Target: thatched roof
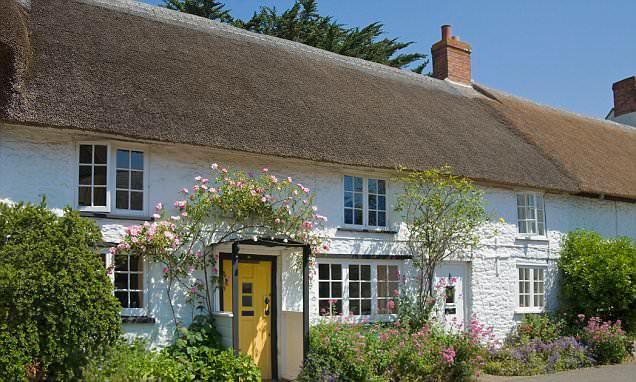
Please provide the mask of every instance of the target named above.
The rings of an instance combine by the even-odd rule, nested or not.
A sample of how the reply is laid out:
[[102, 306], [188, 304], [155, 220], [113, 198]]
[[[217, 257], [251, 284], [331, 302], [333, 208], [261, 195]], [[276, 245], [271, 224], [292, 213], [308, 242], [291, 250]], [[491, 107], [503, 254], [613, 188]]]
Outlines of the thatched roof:
[[392, 169], [399, 164], [416, 170], [450, 164], [457, 173], [482, 181], [577, 193], [596, 193], [636, 199], [636, 130], [548, 108], [479, 86], [467, 87], [315, 49], [307, 46], [267, 36], [259, 35], [201, 18], [130, 1], [112, 0], [32, 0], [28, 13], [14, 0], [0, 0], [0, 120], [20, 124], [77, 129], [158, 141], [189, 144], [357, 166]]

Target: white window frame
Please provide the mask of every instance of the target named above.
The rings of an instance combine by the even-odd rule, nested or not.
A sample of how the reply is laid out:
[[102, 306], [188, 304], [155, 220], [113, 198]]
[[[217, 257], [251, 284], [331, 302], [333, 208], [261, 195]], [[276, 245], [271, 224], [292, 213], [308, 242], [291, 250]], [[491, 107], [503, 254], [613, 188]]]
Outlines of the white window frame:
[[[96, 212], [110, 212], [111, 206], [111, 197], [109, 189], [112, 182], [112, 177], [109, 169], [112, 162], [111, 147], [110, 143], [101, 141], [84, 141], [76, 143], [76, 155], [74, 177], [74, 196], [75, 204], [79, 211]], [[106, 206], [79, 206], [79, 178], [80, 156], [80, 145], [93, 145], [106, 146], [107, 150], [106, 179]], [[94, 177], [92, 175], [91, 180], [91, 188], [93, 188]]]
[[[543, 313], [545, 310], [545, 306], [547, 302], [546, 297], [546, 287], [547, 268], [548, 267], [534, 264], [518, 264], [516, 268], [516, 296], [515, 294], [516, 302], [516, 313]], [[520, 269], [525, 269], [529, 270], [529, 278], [526, 282], [530, 283], [528, 293], [524, 293], [528, 296], [529, 302], [529, 306], [521, 306], [520, 301], [521, 294], [520, 283], [521, 283], [520, 274]], [[542, 282], [543, 284], [543, 293], [536, 293], [536, 285], [537, 281], [536, 277], [539, 271], [541, 271], [543, 276]], [[541, 295], [543, 298], [543, 305], [535, 305], [534, 298]]]
[[[76, 148], [74, 178], [74, 204], [78, 210], [83, 212], [110, 213], [123, 216], [144, 217], [149, 216], [149, 203], [148, 170], [149, 156], [148, 151], [144, 146], [133, 143], [113, 143], [109, 141], [77, 141]], [[79, 181], [80, 149], [80, 145], [101, 145], [107, 147], [107, 168], [106, 207], [79, 206]], [[139, 151], [143, 153], [144, 160], [143, 175], [143, 209], [139, 211], [127, 209], [117, 209], [115, 201], [116, 191], [116, 153], [118, 149], [133, 151]]]
[[[355, 322], [363, 322], [367, 320], [386, 321], [391, 320], [397, 317], [397, 313], [385, 314], [378, 313], [378, 280], [377, 265], [397, 266], [398, 270], [398, 286], [402, 283], [399, 278], [402, 273], [403, 261], [398, 260], [362, 259], [331, 259], [327, 258], [316, 261], [316, 272], [318, 272], [318, 264], [339, 264], [342, 268], [342, 281], [343, 285], [342, 296], [342, 319]], [[349, 270], [350, 265], [371, 265], [371, 315], [350, 315]], [[339, 319], [339, 316], [320, 316], [319, 307], [318, 308], [318, 316], [322, 319]], [[319, 285], [316, 283], [315, 297], [319, 300]]]
[[[129, 308], [121, 307], [121, 312], [120, 312], [122, 316], [134, 316], [138, 317], [147, 315], [147, 311], [146, 307], [148, 298], [147, 297], [147, 265], [146, 261], [142, 259], [142, 268], [141, 273], [142, 277], [142, 303], [140, 308]], [[106, 269], [110, 271], [108, 271], [108, 276], [114, 287], [115, 283], [114, 255], [107, 251], [101, 252], [105, 255]], [[114, 294], [114, 288], [113, 290], [113, 296]]]
[[[148, 207], [148, 151], [137, 145], [132, 144], [130, 145], [114, 145], [112, 152], [113, 159], [112, 174], [113, 183], [111, 192], [112, 192], [113, 207], [112, 211], [118, 215], [137, 216], [149, 216]], [[116, 208], [116, 195], [117, 187], [116, 182], [117, 162], [116, 164], [117, 156], [117, 150], [137, 151], [143, 153], [143, 189], [142, 191], [143, 195], [142, 210], [120, 209]]]
[[[383, 230], [389, 228], [389, 202], [388, 198], [389, 192], [389, 181], [386, 179], [381, 177], [367, 176], [351, 174], [344, 174], [341, 178], [342, 185], [341, 190], [341, 210], [343, 227], [358, 229], [379, 230]], [[345, 178], [347, 176], [355, 178], [362, 178], [363, 182], [363, 188], [362, 192], [363, 198], [363, 206], [362, 210], [363, 218], [362, 224], [353, 224], [345, 222], [345, 218], [344, 209], [350, 207], [345, 207], [344, 198], [345, 192]], [[370, 179], [381, 180], [385, 182], [385, 207], [384, 211], [385, 215], [385, 225], [369, 225], [369, 220], [368, 216], [369, 212], [369, 201], [368, 203], [369, 193], [368, 184]], [[375, 209], [376, 212], [382, 210]], [[377, 196], [381, 194], [373, 194]]]
[[[547, 233], [544, 194], [536, 192], [526, 191], [520, 191], [515, 194], [515, 200], [517, 216], [517, 232], [519, 236], [529, 238], [535, 237], [540, 238], [547, 238]], [[534, 205], [519, 205], [519, 196], [532, 196], [534, 200]], [[535, 218], [528, 218], [527, 216], [522, 220], [519, 211], [523, 208], [527, 210], [533, 209]], [[526, 222], [526, 231], [529, 224], [531, 224], [535, 232], [521, 232], [521, 222]], [[541, 227], [544, 232], [539, 232]]]

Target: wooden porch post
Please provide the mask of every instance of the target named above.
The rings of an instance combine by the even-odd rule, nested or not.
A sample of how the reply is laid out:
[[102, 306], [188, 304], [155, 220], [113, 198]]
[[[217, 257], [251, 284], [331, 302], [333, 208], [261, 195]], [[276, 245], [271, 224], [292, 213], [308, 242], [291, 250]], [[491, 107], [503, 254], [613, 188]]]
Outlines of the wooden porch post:
[[311, 252], [311, 248], [308, 244], [303, 247], [303, 364], [307, 357], [309, 350], [309, 281], [309, 263]]
[[239, 262], [238, 264], [239, 256], [239, 245], [237, 241], [232, 244], [232, 311], [233, 315], [232, 322], [232, 344], [235, 354], [238, 355], [239, 351], [239, 298], [238, 274]]

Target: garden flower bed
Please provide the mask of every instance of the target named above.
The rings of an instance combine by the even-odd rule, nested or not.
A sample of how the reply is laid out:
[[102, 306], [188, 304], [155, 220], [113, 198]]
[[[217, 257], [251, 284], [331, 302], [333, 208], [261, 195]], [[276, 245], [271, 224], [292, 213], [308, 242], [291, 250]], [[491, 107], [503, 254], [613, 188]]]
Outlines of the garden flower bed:
[[599, 317], [591, 317], [587, 321], [583, 315], [579, 315], [578, 323], [566, 326], [564, 322], [541, 316], [528, 316], [512, 335], [502, 344], [493, 344], [489, 345], [488, 359], [484, 369], [487, 374], [510, 376], [543, 374], [597, 365], [621, 363], [630, 354], [631, 342], [621, 327], [621, 322], [602, 321]]

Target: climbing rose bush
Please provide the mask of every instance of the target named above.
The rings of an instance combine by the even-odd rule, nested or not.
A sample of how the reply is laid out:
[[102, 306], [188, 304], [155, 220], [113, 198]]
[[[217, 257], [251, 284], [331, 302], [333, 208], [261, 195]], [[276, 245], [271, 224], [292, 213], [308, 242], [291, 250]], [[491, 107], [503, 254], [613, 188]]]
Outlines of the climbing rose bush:
[[225, 168], [213, 163], [209, 176], [196, 176], [191, 187], [179, 191], [180, 198], [173, 203], [170, 210], [160, 202], [155, 208], [154, 221], [128, 228], [120, 243], [111, 249], [112, 254], [133, 253], [141, 255], [152, 262], [163, 263], [164, 276], [167, 280], [167, 291], [171, 307], [174, 287], [178, 285], [188, 291], [191, 301], [212, 313], [212, 304], [210, 298], [218, 280], [218, 259], [213, 254], [215, 245], [234, 240], [279, 240], [285, 242], [298, 242], [310, 245], [315, 256], [328, 248], [317, 233], [327, 218], [317, 213], [318, 209], [313, 203], [314, 196], [309, 188], [289, 177], [278, 177], [270, 173], [268, 168], [263, 168], [256, 174]]

